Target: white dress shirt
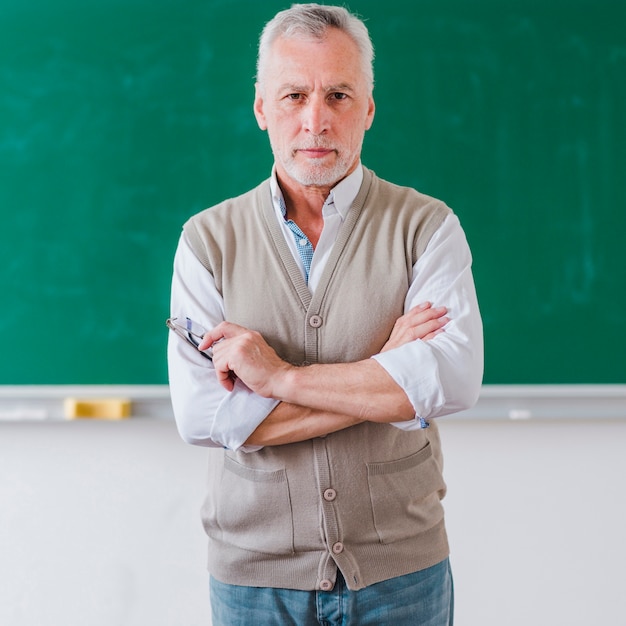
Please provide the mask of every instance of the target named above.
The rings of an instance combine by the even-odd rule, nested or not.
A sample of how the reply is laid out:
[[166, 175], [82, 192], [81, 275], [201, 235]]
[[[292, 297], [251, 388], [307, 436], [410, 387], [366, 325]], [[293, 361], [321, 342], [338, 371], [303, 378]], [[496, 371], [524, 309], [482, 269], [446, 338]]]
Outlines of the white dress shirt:
[[[482, 379], [483, 365], [482, 325], [471, 270], [471, 254], [458, 218], [452, 213], [443, 222], [414, 266], [412, 280], [405, 301], [405, 311], [427, 300], [435, 306], [447, 306], [450, 320], [444, 332], [427, 342], [417, 340], [373, 357], [406, 393], [415, 410], [415, 420], [393, 423], [396, 427], [406, 430], [422, 428], [426, 420], [468, 408], [476, 402]], [[251, 391], [238, 379], [232, 392], [226, 391], [218, 382], [211, 362], [178, 336], [170, 331], [168, 347], [170, 389], [175, 417], [180, 435], [188, 443], [250, 452], [258, 450], [259, 446], [243, 446], [246, 440], [277, 404], [277, 400], [264, 398]], [[184, 319], [188, 317], [208, 330], [224, 320], [223, 302], [211, 275], [197, 259], [183, 232], [175, 255], [171, 299], [171, 316]], [[340, 228], [359, 190], [363, 177], [363, 170], [360, 166], [333, 189], [323, 207], [324, 226], [312, 259], [308, 283], [309, 289], [314, 293]], [[285, 238], [304, 276], [304, 270], [293, 234], [285, 223], [280, 205], [282, 194], [273, 170], [270, 183], [277, 219], [282, 225]]]

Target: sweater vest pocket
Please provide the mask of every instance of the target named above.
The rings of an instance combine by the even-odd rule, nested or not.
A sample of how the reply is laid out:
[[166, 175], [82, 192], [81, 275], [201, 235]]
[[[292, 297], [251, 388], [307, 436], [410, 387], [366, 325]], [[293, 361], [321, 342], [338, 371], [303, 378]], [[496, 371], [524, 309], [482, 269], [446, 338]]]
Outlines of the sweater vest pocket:
[[375, 528], [381, 543], [386, 544], [413, 537], [431, 528], [443, 519], [443, 508], [440, 501], [445, 492], [445, 485], [440, 469], [432, 452], [431, 444], [429, 442], [425, 447], [410, 456], [391, 461], [367, 464], [369, 490]]
[[229, 456], [224, 455], [224, 470], [212, 516], [205, 517], [204, 524], [207, 534], [214, 539], [250, 551], [271, 554], [290, 554], [294, 552], [294, 529], [291, 500], [286, 470], [280, 469], [272, 471], [252, 468], [242, 465]]

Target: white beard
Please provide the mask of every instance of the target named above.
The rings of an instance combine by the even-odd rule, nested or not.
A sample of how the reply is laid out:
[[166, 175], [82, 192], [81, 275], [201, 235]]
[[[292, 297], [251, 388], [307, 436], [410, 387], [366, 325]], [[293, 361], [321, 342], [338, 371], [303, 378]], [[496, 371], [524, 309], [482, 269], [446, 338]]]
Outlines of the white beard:
[[318, 148], [335, 149], [336, 157], [333, 165], [325, 165], [322, 158], [317, 165], [313, 159], [307, 162], [297, 161], [294, 156], [295, 150], [291, 151], [286, 157], [279, 151], [273, 149], [275, 160], [281, 163], [286, 173], [298, 183], [305, 186], [331, 187], [345, 177], [357, 157], [357, 154], [347, 154], [322, 140], [317, 139], [312, 145], [298, 146], [299, 149]]

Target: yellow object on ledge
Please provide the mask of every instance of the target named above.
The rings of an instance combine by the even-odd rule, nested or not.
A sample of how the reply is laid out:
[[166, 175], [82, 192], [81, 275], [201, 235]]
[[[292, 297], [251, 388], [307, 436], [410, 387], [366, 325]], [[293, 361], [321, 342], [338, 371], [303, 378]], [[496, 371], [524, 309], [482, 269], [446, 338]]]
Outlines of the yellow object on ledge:
[[65, 415], [66, 419], [106, 419], [115, 420], [128, 418], [131, 414], [131, 400], [122, 398], [114, 398], [92, 399], [66, 398], [64, 403]]

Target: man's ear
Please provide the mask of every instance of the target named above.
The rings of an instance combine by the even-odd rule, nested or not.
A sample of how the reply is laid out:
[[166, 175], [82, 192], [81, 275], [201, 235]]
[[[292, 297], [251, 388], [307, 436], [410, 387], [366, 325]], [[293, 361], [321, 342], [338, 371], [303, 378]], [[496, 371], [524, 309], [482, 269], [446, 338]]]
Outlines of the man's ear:
[[369, 96], [368, 109], [365, 126], [365, 130], [369, 130], [371, 127], [374, 119], [375, 109], [375, 105], [374, 101], [373, 96]]
[[257, 82], [255, 85], [255, 94], [254, 105], [253, 107], [256, 120], [258, 125], [261, 130], [267, 130], [267, 124], [264, 112], [264, 102], [260, 86]]

